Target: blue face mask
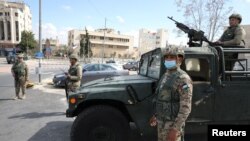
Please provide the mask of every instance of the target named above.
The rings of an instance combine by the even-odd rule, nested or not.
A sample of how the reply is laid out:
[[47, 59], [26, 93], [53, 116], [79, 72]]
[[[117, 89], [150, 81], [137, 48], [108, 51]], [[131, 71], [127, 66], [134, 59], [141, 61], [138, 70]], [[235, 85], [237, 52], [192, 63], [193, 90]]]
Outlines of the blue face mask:
[[165, 60], [164, 64], [167, 69], [171, 69], [176, 67], [176, 61], [175, 60], [171, 61], [169, 61]]

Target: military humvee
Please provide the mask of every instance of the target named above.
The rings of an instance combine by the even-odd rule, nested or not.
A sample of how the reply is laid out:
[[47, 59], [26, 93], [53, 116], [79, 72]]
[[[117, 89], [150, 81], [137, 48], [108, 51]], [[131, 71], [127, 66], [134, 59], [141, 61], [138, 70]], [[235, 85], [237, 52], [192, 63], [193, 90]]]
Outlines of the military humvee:
[[[156, 137], [156, 128], [149, 125], [149, 120], [154, 113], [154, 106], [152, 100], [156, 96], [155, 91], [159, 80], [165, 71], [163, 63], [162, 50], [158, 48], [146, 53], [141, 56], [138, 75], [134, 75], [117, 77], [110, 77], [93, 81], [82, 86], [78, 91], [70, 93], [68, 97], [69, 106], [66, 112], [66, 117], [76, 117], [71, 130], [71, 140], [102, 141], [127, 141], [130, 129], [128, 124], [131, 122], [135, 123], [140, 135], [145, 137], [150, 136]], [[238, 48], [206, 47], [191, 47], [185, 49], [185, 59], [180, 67], [184, 70], [192, 77], [194, 89], [193, 94], [192, 110], [187, 122], [185, 131], [185, 135], [201, 134], [206, 133], [208, 124], [240, 124], [249, 123], [250, 119], [250, 79], [249, 75], [250, 71], [247, 71], [247, 59], [243, 59], [231, 60], [238, 62], [242, 67], [243, 71], [225, 71], [225, 66], [224, 53], [250, 53], [250, 49]], [[245, 61], [245, 66], [241, 64]]]

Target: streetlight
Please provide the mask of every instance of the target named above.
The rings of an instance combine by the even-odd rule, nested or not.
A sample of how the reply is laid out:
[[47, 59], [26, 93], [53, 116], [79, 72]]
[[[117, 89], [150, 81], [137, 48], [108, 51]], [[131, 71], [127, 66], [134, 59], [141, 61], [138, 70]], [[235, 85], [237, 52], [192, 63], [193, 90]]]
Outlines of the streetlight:
[[[41, 28], [41, 0], [39, 0], [39, 44], [40, 52], [42, 52], [42, 48], [41, 35], [41, 31], [42, 33]], [[39, 76], [39, 83], [41, 83], [41, 56], [39, 59], [39, 72], [38, 70]]]

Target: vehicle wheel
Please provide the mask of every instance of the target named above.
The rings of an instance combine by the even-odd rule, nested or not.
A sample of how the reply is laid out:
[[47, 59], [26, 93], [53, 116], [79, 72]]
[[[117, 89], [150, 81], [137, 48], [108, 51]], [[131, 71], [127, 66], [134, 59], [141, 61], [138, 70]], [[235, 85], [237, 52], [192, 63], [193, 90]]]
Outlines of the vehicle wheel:
[[78, 116], [75, 120], [72, 126], [70, 135], [71, 137], [71, 141], [127, 141], [128, 139], [129, 128], [129, 124], [127, 120], [121, 112], [114, 108], [109, 106], [102, 105], [98, 105], [87, 109], [85, 110], [80, 114]]

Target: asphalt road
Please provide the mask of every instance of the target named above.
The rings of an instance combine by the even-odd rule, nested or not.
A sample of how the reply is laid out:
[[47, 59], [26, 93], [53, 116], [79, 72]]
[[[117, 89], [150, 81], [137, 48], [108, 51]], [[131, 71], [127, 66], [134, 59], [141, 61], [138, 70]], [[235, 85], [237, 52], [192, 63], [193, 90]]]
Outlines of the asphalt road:
[[[35, 67], [38, 65], [36, 61], [28, 61], [27, 64], [29, 65], [30, 75], [29, 79], [36, 84], [33, 88], [27, 89], [27, 94], [25, 100], [15, 100], [11, 99], [15, 96], [14, 81], [12, 75], [11, 77], [10, 69], [12, 65], [6, 63], [4, 58], [0, 58], [0, 120], [1, 118], [0, 127], [0, 141], [70, 141], [70, 131], [74, 118], [66, 118], [65, 113], [67, 106], [64, 89], [58, 88], [54, 88], [51, 84], [53, 74], [58, 73], [62, 68], [64, 69], [68, 67], [68, 60], [63, 63], [59, 60], [52, 63], [47, 63], [43, 62], [43, 66], [42, 83], [38, 84], [38, 76], [35, 72]], [[141, 140], [139, 136], [136, 131], [135, 127], [132, 126], [133, 130], [130, 141], [139, 141]]]

